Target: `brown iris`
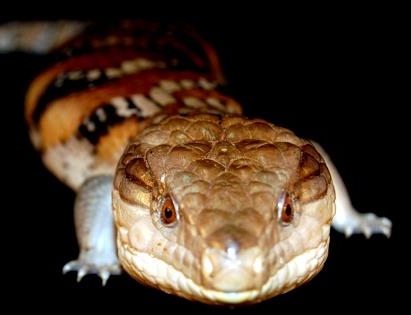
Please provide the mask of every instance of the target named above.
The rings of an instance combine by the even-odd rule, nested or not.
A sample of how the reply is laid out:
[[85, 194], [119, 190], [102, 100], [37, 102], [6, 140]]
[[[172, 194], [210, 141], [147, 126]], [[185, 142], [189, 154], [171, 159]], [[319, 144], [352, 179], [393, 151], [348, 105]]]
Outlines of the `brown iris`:
[[285, 193], [280, 199], [278, 206], [279, 210], [279, 216], [282, 222], [287, 224], [292, 222], [294, 218], [294, 205], [293, 201], [289, 195], [290, 194]]
[[167, 196], [162, 203], [160, 217], [161, 215], [161, 221], [164, 225], [168, 226], [172, 225], [176, 222], [178, 218], [176, 209], [175, 208], [174, 204], [170, 196]]

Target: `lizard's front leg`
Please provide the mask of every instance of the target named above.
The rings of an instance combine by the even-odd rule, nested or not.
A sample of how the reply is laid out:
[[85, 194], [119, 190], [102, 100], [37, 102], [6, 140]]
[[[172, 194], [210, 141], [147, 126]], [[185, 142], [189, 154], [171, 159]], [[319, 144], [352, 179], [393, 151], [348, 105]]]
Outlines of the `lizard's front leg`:
[[112, 215], [111, 204], [112, 176], [107, 176], [103, 175], [93, 177], [85, 181], [81, 187], [76, 198], [74, 212], [76, 233], [80, 250], [79, 259], [68, 262], [63, 268], [63, 273], [71, 271], [77, 271], [77, 280], [80, 281], [85, 274], [98, 274], [101, 278], [104, 285], [111, 274], [120, 274], [120, 267], [116, 251], [115, 234], [115, 229]]
[[333, 228], [340, 232], [345, 234], [348, 237], [355, 233], [362, 233], [368, 238], [373, 234], [381, 233], [389, 237], [391, 233], [392, 222], [388, 218], [376, 216], [374, 213], [360, 213], [353, 207], [346, 187], [339, 173], [326, 152], [319, 144], [312, 141], [316, 148], [321, 154], [325, 161], [332, 177], [336, 194], [336, 213], [333, 219], [332, 224]]

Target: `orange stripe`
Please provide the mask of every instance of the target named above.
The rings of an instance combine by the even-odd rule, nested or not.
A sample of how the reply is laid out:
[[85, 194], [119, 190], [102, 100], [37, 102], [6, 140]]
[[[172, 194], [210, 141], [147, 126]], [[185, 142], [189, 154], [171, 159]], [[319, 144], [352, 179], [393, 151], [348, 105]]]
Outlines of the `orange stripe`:
[[53, 66], [42, 73], [34, 80], [29, 89], [26, 96], [25, 117], [29, 124], [33, 124], [32, 115], [39, 99], [51, 82], [60, 74], [74, 70], [81, 70], [102, 69], [119, 66], [122, 61], [132, 59], [139, 57], [145, 57], [151, 60], [157, 60], [151, 55], [139, 53], [133, 50], [127, 50], [121, 51], [115, 49], [102, 52], [101, 51], [82, 56], [74, 57], [68, 60], [59, 63]]
[[122, 122], [110, 128], [107, 134], [101, 137], [99, 142], [96, 146], [96, 159], [100, 162], [111, 165], [112, 164], [116, 165], [125, 147], [130, 140], [134, 139], [137, 135], [147, 124], [147, 120], [143, 121], [138, 121], [136, 117], [130, 117]]
[[203, 76], [190, 72], [171, 72], [166, 70], [156, 69], [144, 71], [121, 78], [116, 81], [94, 89], [72, 94], [66, 97], [61, 98], [51, 103], [41, 117], [39, 123], [39, 130], [43, 140], [43, 149], [46, 149], [73, 136], [84, 119], [88, 117], [95, 109], [104, 104], [109, 102], [112, 98], [120, 96], [125, 97], [135, 94], [147, 94], [153, 86], [156, 86], [160, 80], [179, 80], [186, 79], [196, 81]]

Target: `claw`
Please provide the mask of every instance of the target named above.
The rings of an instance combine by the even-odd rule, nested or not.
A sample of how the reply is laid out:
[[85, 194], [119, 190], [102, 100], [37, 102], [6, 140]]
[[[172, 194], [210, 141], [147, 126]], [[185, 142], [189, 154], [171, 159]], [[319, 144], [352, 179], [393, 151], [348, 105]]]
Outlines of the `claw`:
[[368, 226], [363, 226], [362, 229], [362, 231], [366, 238], [369, 239], [371, 237], [372, 233], [372, 229]]
[[67, 272], [74, 271], [80, 268], [79, 267], [79, 266], [77, 261], [71, 261], [67, 263], [63, 266], [63, 271], [62, 269], [63, 274], [66, 274]]
[[347, 238], [356, 233], [360, 233], [364, 235], [368, 239], [374, 234], [382, 233], [389, 238], [391, 234], [391, 230], [392, 224], [390, 220], [384, 217], [379, 217], [372, 213], [361, 214], [354, 211], [352, 214], [344, 223], [341, 230]]
[[111, 264], [103, 265], [97, 265], [93, 263], [79, 259], [80, 260], [75, 260], [71, 261], [64, 265], [62, 270], [63, 274], [72, 271], [77, 271], [77, 282], [80, 282], [83, 278], [85, 276], [89, 274], [98, 274], [102, 281], [102, 285], [105, 286], [107, 282], [111, 275], [117, 275], [121, 273], [121, 270], [119, 265], [115, 263]]
[[345, 237], [348, 238], [352, 235], [354, 231], [352, 227], [351, 226], [347, 226], [344, 231]]
[[65, 274], [70, 271], [72, 270], [70, 264], [71, 263], [67, 263], [63, 266], [62, 273]]
[[391, 226], [387, 226], [389, 227], [383, 227], [381, 231], [387, 238], [390, 238], [391, 234]]
[[81, 267], [78, 271], [77, 276], [77, 282], [80, 282], [85, 275], [86, 275], [87, 271], [85, 266]]
[[381, 228], [381, 232], [388, 238], [390, 238], [391, 234], [392, 223], [388, 218], [384, 217], [380, 218], [380, 220], [382, 225]]
[[110, 277], [110, 273], [109, 270], [105, 269], [102, 269], [99, 271], [99, 275], [102, 281], [102, 286], [105, 286], [109, 277]]

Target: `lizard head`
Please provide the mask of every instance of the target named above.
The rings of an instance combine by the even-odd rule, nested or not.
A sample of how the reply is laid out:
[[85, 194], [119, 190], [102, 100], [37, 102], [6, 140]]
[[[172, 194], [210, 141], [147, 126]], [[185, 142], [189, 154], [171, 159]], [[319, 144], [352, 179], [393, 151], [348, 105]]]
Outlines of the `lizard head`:
[[330, 225], [335, 209], [334, 201], [335, 197], [330, 175], [324, 161], [310, 143], [297, 137], [290, 131], [261, 120], [250, 120], [240, 116], [221, 116], [206, 114], [162, 118], [146, 129], [127, 148], [118, 165], [114, 183], [113, 206], [118, 235], [117, 241], [120, 261], [127, 272], [141, 282], [184, 297], [209, 303], [226, 304], [254, 303], [288, 291], [311, 279], [321, 268], [327, 256]]

